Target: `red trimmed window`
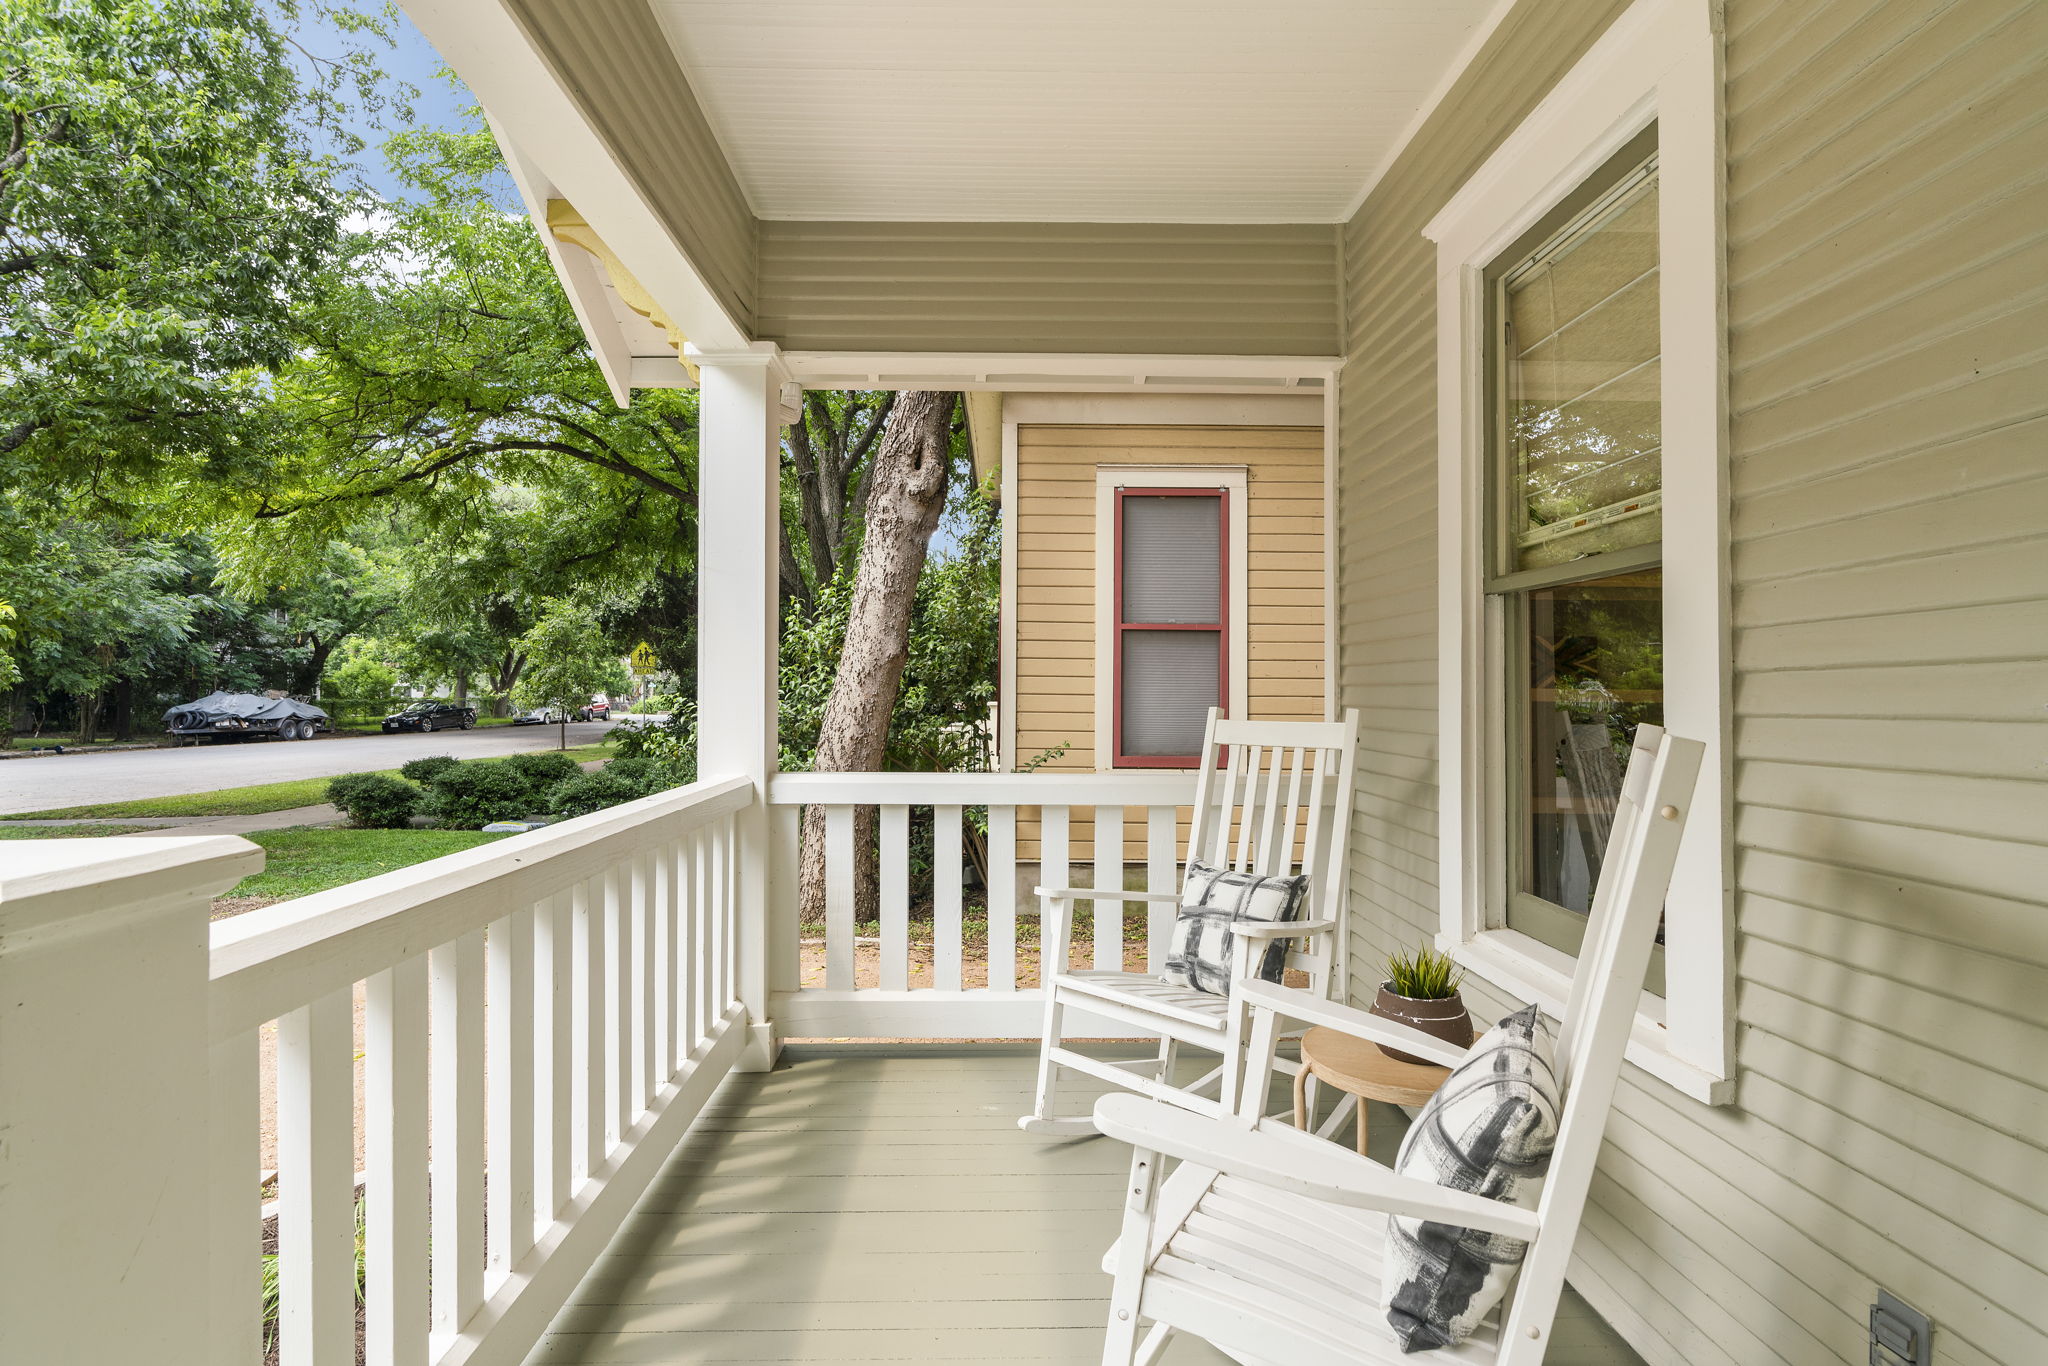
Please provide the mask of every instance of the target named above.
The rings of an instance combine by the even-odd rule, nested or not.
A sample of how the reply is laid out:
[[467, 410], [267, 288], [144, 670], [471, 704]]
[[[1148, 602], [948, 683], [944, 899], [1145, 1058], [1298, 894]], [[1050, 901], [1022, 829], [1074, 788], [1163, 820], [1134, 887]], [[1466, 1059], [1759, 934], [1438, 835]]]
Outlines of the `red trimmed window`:
[[1209, 708], [1227, 704], [1227, 568], [1228, 524], [1227, 491], [1215, 488], [1118, 488], [1115, 500], [1115, 595], [1114, 764], [1119, 767], [1192, 767], [1197, 765]]

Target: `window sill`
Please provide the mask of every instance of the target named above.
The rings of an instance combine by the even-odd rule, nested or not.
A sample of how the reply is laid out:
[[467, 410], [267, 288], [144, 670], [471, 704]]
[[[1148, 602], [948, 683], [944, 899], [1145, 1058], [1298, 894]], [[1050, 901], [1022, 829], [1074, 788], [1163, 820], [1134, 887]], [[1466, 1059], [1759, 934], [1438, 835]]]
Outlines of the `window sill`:
[[[1502, 929], [1486, 931], [1462, 943], [1440, 934], [1437, 946], [1482, 980], [1522, 1001], [1535, 1003], [1551, 1018], [1560, 1018], [1571, 987], [1572, 958], [1524, 934]], [[1734, 1083], [1671, 1053], [1661, 998], [1641, 997], [1625, 1056], [1627, 1061], [1690, 1098], [1711, 1105], [1728, 1104], [1733, 1098]]]

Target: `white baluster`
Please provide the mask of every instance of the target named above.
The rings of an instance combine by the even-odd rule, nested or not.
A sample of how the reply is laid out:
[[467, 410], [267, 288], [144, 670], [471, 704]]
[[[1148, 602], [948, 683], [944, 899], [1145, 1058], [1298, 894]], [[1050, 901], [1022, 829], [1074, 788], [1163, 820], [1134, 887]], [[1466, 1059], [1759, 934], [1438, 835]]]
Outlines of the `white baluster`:
[[522, 907], [494, 922], [487, 930], [487, 1050], [486, 1054], [488, 1157], [487, 1204], [488, 1288], [492, 1290], [530, 1248], [534, 1219], [534, 1162], [533, 911]]
[[571, 939], [570, 894], [563, 892], [549, 898], [537, 910], [534, 963], [535, 1081], [533, 1092], [535, 1153], [535, 1209], [537, 1229], [550, 1225], [569, 1197], [572, 1171], [573, 1078], [572, 977], [574, 958]]
[[[1041, 809], [1041, 871], [1040, 884], [1048, 888], [1063, 888], [1071, 885], [1069, 868], [1070, 846], [1070, 810], [1064, 806], [1046, 806]], [[1049, 989], [1051, 976], [1068, 970], [1069, 963], [1057, 960], [1056, 947], [1046, 942], [1041, 923], [1040, 960], [1041, 985]]]
[[432, 1329], [442, 1341], [461, 1331], [482, 1302], [484, 1130], [483, 1026], [484, 947], [482, 931], [473, 931], [430, 952], [431, 1209]]
[[838, 991], [852, 990], [855, 985], [854, 904], [854, 831], [853, 808], [843, 805], [826, 807], [825, 834], [827, 989]]
[[280, 1359], [284, 1366], [327, 1366], [354, 1354], [353, 1057], [352, 992], [344, 988], [284, 1016], [278, 1021], [277, 1098], [279, 1219]]
[[572, 976], [572, 1056], [578, 1061], [573, 1084], [572, 1184], [586, 1179], [603, 1164], [608, 1150], [605, 1140], [605, 1020], [607, 1013], [604, 970], [607, 957], [601, 884], [593, 880], [579, 883], [572, 890], [572, 939], [575, 955]]
[[[1116, 806], [1098, 806], [1094, 812], [1094, 851], [1093, 886], [1105, 890], [1121, 890], [1124, 878], [1124, 808]], [[1124, 903], [1108, 899], [1095, 899], [1093, 907], [1094, 937], [1094, 965], [1099, 970], [1121, 971], [1122, 961]]]
[[[1178, 809], [1173, 807], [1155, 806], [1147, 809], [1147, 889], [1152, 892], [1178, 891], [1177, 832]], [[1156, 974], [1164, 969], [1176, 909], [1168, 903], [1147, 903], [1147, 970]]]
[[428, 978], [426, 957], [416, 956], [371, 977], [365, 984], [365, 1359], [368, 1366], [424, 1366], [427, 1360], [428, 1188], [427, 1161], [428, 1121], [427, 1100]]
[[993, 990], [1014, 990], [1016, 978], [1016, 920], [1017, 898], [1016, 856], [1016, 807], [1007, 805], [991, 805], [988, 809], [987, 863], [988, 987]]
[[879, 811], [879, 986], [886, 990], [904, 990], [909, 987], [908, 893], [909, 889], [908, 808], [902, 805], [885, 805]]
[[935, 806], [933, 826], [934, 891], [934, 987], [943, 990], [960, 990], [962, 979], [962, 808], [957, 805]]

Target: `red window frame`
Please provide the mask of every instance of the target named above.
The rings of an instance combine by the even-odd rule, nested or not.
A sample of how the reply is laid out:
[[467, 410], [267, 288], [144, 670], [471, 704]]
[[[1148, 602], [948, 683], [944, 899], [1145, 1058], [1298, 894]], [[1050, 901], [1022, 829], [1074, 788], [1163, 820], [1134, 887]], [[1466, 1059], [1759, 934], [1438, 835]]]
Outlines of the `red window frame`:
[[[1132, 631], [1187, 631], [1214, 632], [1218, 646], [1218, 706], [1229, 709], [1230, 553], [1229, 489], [1222, 487], [1183, 487], [1163, 488], [1119, 486], [1115, 491], [1113, 552], [1114, 558], [1112, 610], [1114, 614], [1112, 703], [1114, 767], [1195, 768], [1202, 762], [1199, 753], [1171, 756], [1126, 754], [1124, 744], [1124, 712], [1123, 669], [1125, 635]], [[1219, 522], [1218, 594], [1217, 622], [1210, 624], [1130, 622], [1123, 617], [1125, 497], [1196, 497], [1216, 500]]]

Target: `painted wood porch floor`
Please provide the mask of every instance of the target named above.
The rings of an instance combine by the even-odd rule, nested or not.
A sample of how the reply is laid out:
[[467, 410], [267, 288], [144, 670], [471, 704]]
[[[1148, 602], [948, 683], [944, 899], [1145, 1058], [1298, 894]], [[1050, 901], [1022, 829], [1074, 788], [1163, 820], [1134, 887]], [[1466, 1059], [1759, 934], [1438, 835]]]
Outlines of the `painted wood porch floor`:
[[[1027, 1108], [1035, 1063], [1029, 1054], [936, 1047], [858, 1053], [793, 1050], [775, 1073], [730, 1078], [531, 1357], [527, 1366], [710, 1366], [714, 1363], [996, 1362], [1085, 1363], [1098, 1362], [1109, 1283], [1097, 1266], [1117, 1227], [1129, 1150], [1105, 1139], [1049, 1141], [1019, 1132], [1014, 1119]], [[1548, 1366], [1640, 1366], [1639, 1359], [1568, 1290]], [[1371, 1128], [1373, 1155], [1390, 1160], [1407, 1120], [1397, 1109], [1374, 1105]], [[1166, 1366], [1207, 1366], [1229, 1360], [1201, 1342], [1181, 1338], [1165, 1355]], [[1070, 1113], [1098, 1092], [1075, 1084], [1062, 1096]]]

